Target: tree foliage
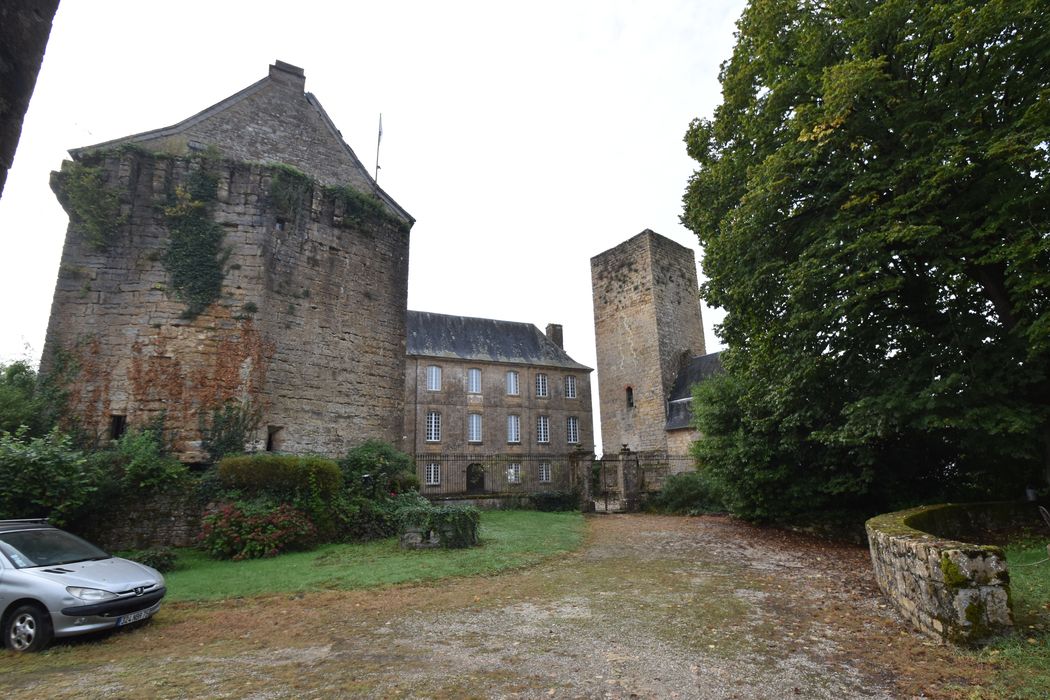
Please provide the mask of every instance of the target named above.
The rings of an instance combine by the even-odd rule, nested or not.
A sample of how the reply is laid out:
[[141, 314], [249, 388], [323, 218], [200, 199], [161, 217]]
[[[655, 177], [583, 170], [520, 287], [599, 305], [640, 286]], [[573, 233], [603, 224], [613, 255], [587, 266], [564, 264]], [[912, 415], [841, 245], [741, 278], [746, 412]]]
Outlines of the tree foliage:
[[837, 505], [873, 510], [900, 497], [1014, 495], [1043, 468], [1050, 474], [1050, 187], [1050, 13], [1036, 0], [910, 2], [752, 0], [739, 22], [737, 46], [721, 72], [724, 101], [711, 120], [695, 119], [686, 134], [687, 151], [699, 164], [687, 187], [683, 222], [697, 234], [705, 250], [703, 296], [728, 312], [720, 332], [729, 349], [722, 358], [730, 375], [715, 382], [698, 398], [712, 403], [697, 410], [699, 427], [708, 439], [697, 455], [728, 480], [739, 511], [762, 518]]

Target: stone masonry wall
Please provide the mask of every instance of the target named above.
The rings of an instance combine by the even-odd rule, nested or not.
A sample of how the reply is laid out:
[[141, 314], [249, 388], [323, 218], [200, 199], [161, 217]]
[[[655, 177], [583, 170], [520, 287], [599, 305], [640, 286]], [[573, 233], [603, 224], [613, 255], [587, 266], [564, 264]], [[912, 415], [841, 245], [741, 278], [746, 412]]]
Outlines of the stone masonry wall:
[[899, 613], [918, 630], [938, 639], [967, 644], [978, 643], [1011, 630], [1013, 625], [1009, 594], [1009, 574], [1003, 551], [998, 547], [966, 543], [944, 537], [950, 533], [935, 534], [917, 529], [929, 513], [970, 507], [948, 504], [913, 509], [875, 517], [866, 523], [870, 550], [877, 583]]
[[[694, 255], [691, 250], [648, 230], [591, 259], [591, 267], [599, 384], [599, 405], [605, 454], [617, 454], [623, 444], [636, 451], [666, 451], [668, 447], [666, 431], [666, 399], [685, 360], [692, 356], [704, 354], [704, 338], [700, 315]], [[633, 408], [627, 405], [627, 387], [633, 391]]]
[[[335, 456], [370, 437], [400, 443], [403, 416], [405, 311], [407, 296], [408, 226], [398, 221], [358, 221], [318, 185], [305, 192], [297, 218], [280, 221], [271, 194], [276, 170], [270, 166], [225, 160], [172, 157], [119, 149], [85, 156], [83, 162], [100, 167], [105, 189], [118, 193], [124, 222], [104, 251], [89, 243], [74, 216], [67, 232], [42, 362], [43, 374], [62, 374], [70, 411], [81, 428], [105, 440], [114, 416], [125, 416], [129, 427], [142, 427], [163, 413], [167, 427], [176, 430], [178, 455], [186, 462], [206, 459], [200, 448], [200, 417], [226, 402], [249, 403], [260, 411], [260, 424], [249, 446], [264, 450], [270, 433], [275, 449]], [[210, 205], [212, 219], [222, 227], [226, 252], [221, 297], [193, 319], [184, 318], [186, 304], [176, 298], [164, 259], [171, 235], [163, 213], [176, 189], [203, 167], [218, 178], [217, 201]], [[62, 178], [57, 176], [54, 187], [64, 202]]]
[[183, 492], [157, 494], [139, 503], [122, 503], [119, 518], [97, 523], [84, 533], [85, 537], [108, 551], [138, 550], [156, 547], [187, 547], [196, 545], [205, 508], [194, 488]]

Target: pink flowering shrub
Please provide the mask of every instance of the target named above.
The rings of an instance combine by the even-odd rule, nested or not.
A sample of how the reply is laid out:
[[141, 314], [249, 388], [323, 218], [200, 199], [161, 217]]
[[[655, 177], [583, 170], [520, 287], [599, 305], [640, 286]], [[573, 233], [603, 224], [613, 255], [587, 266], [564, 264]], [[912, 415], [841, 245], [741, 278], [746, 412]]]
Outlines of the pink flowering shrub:
[[287, 504], [275, 506], [254, 506], [250, 504], [231, 502], [221, 504], [209, 510], [203, 519], [202, 531], [198, 538], [200, 547], [216, 558], [240, 560], [275, 556], [283, 552], [307, 549], [316, 543], [318, 531], [303, 512]]

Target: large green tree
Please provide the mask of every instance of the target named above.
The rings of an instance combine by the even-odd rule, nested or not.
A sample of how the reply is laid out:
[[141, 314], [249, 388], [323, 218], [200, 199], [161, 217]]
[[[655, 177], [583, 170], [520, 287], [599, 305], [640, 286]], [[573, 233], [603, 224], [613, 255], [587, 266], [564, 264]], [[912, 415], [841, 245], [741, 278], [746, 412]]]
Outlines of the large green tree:
[[724, 99], [712, 120], [694, 119], [686, 136], [688, 153], [700, 164], [687, 186], [683, 222], [698, 235], [705, 251], [703, 296], [727, 312], [721, 331], [729, 375], [705, 392], [699, 427], [712, 438], [699, 446], [700, 457], [740, 496], [739, 510], [755, 517], [774, 517], [835, 505], [864, 509], [935, 496], [1019, 495], [1024, 483], [1050, 473], [1050, 15], [1043, 0], [938, 1], [891, 0], [752, 0], [739, 21], [736, 48], [720, 72]]

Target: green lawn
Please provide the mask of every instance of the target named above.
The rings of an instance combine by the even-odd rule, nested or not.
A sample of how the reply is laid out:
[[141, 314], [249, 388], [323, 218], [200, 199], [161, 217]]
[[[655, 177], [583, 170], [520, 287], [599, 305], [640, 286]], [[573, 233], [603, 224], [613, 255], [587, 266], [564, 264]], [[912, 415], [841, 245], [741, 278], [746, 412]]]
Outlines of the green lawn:
[[993, 663], [999, 670], [990, 688], [991, 694], [976, 697], [1031, 699], [1047, 699], [1050, 687], [1050, 562], [1044, 560], [1048, 559], [1047, 544], [1050, 539], [1038, 539], [1007, 545], [1006, 551], [1010, 575], [1012, 601], [1017, 634], [991, 644], [979, 653], [981, 659]]
[[579, 513], [548, 513], [532, 511], [495, 511], [482, 513], [480, 534], [482, 546], [458, 550], [401, 550], [396, 538], [361, 544], [331, 544], [309, 552], [291, 553], [272, 558], [236, 562], [215, 560], [196, 550], [180, 551], [178, 568], [167, 574], [168, 601], [207, 600], [291, 592], [360, 588], [427, 581], [449, 577], [488, 574], [533, 563], [577, 548], [582, 541], [584, 520]]

